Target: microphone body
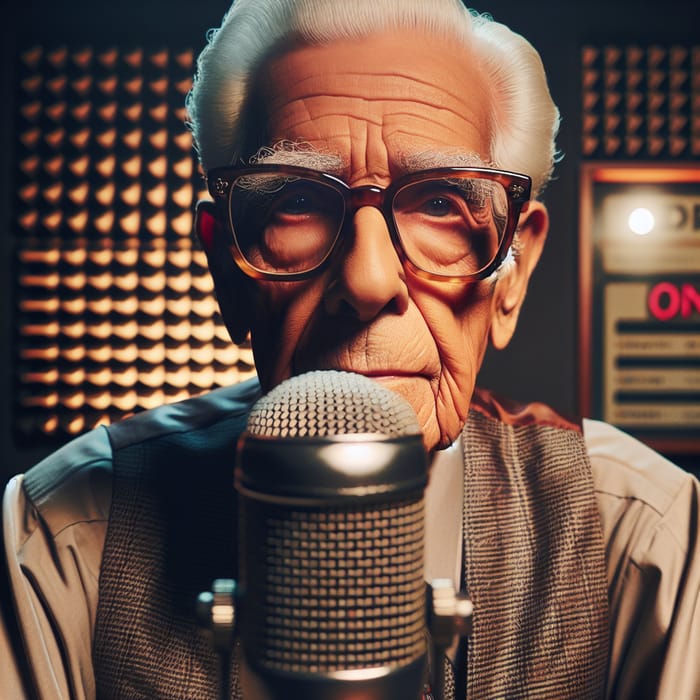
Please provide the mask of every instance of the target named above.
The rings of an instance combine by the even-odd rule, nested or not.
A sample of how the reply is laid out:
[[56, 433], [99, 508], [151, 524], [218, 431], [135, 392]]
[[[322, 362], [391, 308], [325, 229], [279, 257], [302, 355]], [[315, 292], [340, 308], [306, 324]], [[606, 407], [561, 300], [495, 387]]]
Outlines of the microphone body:
[[427, 660], [426, 597], [424, 578], [424, 492], [427, 481], [427, 456], [414, 412], [402, 398], [361, 375], [329, 371], [308, 373], [283, 383], [255, 404], [239, 444], [235, 480], [240, 502], [239, 598], [237, 621], [244, 658], [242, 677], [243, 697], [257, 700], [298, 697], [307, 700], [366, 700], [418, 698], [423, 685]]

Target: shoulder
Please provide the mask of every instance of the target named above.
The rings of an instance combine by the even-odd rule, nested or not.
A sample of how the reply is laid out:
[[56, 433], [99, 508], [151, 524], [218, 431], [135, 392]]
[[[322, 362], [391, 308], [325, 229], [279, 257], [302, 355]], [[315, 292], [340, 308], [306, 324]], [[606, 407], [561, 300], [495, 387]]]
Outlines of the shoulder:
[[690, 530], [697, 519], [697, 507], [700, 494], [700, 486], [694, 477], [631, 436], [603, 422], [586, 419], [583, 423], [584, 434], [593, 474], [596, 493], [607, 540], [628, 540], [624, 547], [628, 556], [640, 565], [663, 540], [666, 547], [677, 549], [679, 554], [686, 554], [692, 541]]
[[107, 519], [111, 502], [113, 465], [115, 452], [129, 446], [175, 434], [182, 436], [208, 428], [228, 418], [243, 420], [260, 391], [257, 381], [251, 380], [241, 384], [216, 390], [195, 398], [147, 411], [110, 426], [97, 428], [68, 443], [32, 468], [24, 475], [23, 488], [31, 505], [51, 532], [58, 532], [74, 523]]

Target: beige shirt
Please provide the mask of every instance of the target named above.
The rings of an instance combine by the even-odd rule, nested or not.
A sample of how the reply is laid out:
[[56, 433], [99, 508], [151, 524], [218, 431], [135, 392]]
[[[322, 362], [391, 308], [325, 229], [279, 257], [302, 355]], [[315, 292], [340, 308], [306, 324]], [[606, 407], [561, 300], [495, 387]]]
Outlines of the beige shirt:
[[[700, 483], [632, 438], [601, 422], [585, 421], [584, 435], [592, 466], [606, 548], [610, 606], [611, 648], [607, 697], [622, 698], [653, 698], [680, 700], [700, 698]], [[91, 651], [97, 604], [100, 561], [106, 533], [111, 494], [110, 466], [96, 459], [72, 474], [38, 504], [28, 501], [19, 475], [7, 485], [3, 505], [3, 532], [12, 599], [0, 606], [0, 637], [0, 698], [12, 700], [29, 696], [20, 682], [20, 662], [11, 642], [13, 631], [20, 628], [36, 694], [41, 700], [87, 699], [96, 697]], [[444, 518], [460, 510], [461, 487], [448, 481], [458, 470], [444, 468], [444, 461], [454, 459], [458, 449], [441, 453], [426, 498], [427, 561], [451, 559], [452, 565], [432, 574], [453, 577], [458, 568], [459, 537], [445, 537]]]

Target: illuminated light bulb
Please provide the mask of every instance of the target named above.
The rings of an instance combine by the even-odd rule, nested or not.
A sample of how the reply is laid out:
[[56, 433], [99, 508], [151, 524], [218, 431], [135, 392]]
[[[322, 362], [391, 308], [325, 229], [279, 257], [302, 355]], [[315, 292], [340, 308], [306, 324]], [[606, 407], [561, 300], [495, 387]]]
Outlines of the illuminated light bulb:
[[164, 400], [169, 403], [172, 403], [182, 401], [191, 397], [190, 391], [186, 388], [177, 388], [175, 390], [168, 388], [167, 394]]
[[139, 253], [137, 248], [125, 248], [127, 249], [115, 250], [114, 253], [114, 258], [117, 263], [123, 266], [128, 267], [137, 265]]
[[86, 285], [86, 276], [83, 272], [76, 273], [67, 275], [63, 275], [61, 279], [61, 283], [66, 287], [73, 290], [83, 290]]
[[137, 68], [142, 65], [143, 55], [143, 49], [137, 48], [123, 55], [123, 59], [126, 64], [132, 68]]
[[91, 133], [91, 128], [86, 127], [73, 133], [69, 136], [69, 140], [74, 147], [80, 150], [84, 150], [89, 144]]
[[79, 415], [60, 422], [63, 424], [65, 432], [71, 435], [77, 435], [85, 429], [85, 416]]
[[141, 156], [137, 154], [122, 163], [122, 170], [128, 177], [135, 178], [139, 176], [141, 172], [142, 165], [142, 161]]
[[57, 297], [46, 299], [35, 299], [31, 298], [27, 299], [20, 299], [19, 306], [20, 311], [27, 313], [37, 313], [54, 314], [58, 312], [60, 307], [60, 303]]
[[79, 122], [84, 122], [88, 120], [92, 111], [92, 103], [89, 101], [78, 104], [71, 108], [71, 114], [74, 119]]
[[165, 395], [162, 388], [156, 388], [147, 395], [143, 395], [139, 397], [139, 404], [142, 408], [147, 409], [155, 408], [161, 405], [165, 402]]
[[193, 157], [188, 156], [173, 164], [173, 170], [176, 175], [181, 178], [187, 180], [191, 179], [193, 171]]
[[174, 370], [166, 371], [165, 378], [167, 383], [178, 388], [187, 386], [190, 382], [191, 373], [189, 367], [185, 366], [186, 367], [180, 367]]
[[161, 211], [146, 219], [146, 228], [153, 236], [162, 236], [166, 233], [167, 227], [167, 218], [164, 211]]
[[44, 372], [20, 372], [20, 381], [24, 384], [44, 384], [48, 386], [51, 384], [55, 384], [58, 380], [58, 371], [55, 367]]
[[46, 107], [45, 111], [47, 115], [52, 121], [57, 122], [61, 120], [65, 114], [67, 110], [67, 105], [65, 101], [60, 101]]
[[61, 404], [67, 408], [74, 410], [81, 408], [85, 403], [85, 394], [83, 390], [77, 390], [61, 396]]
[[105, 104], [100, 107], [97, 111], [99, 117], [103, 122], [108, 123], [113, 123], [115, 120], [117, 115], [118, 107], [117, 103], [113, 101]]
[[84, 265], [87, 259], [87, 250], [84, 248], [68, 248], [61, 251], [61, 257], [63, 261], [73, 266], [80, 266]]
[[115, 276], [114, 283], [117, 288], [124, 291], [133, 291], [137, 289], [139, 284], [139, 277], [137, 271], [133, 271], [126, 274]]
[[56, 338], [60, 332], [60, 327], [57, 321], [47, 323], [21, 324], [20, 329], [20, 334], [23, 336], [34, 336], [50, 338]]
[[174, 58], [177, 65], [184, 69], [189, 70], [193, 63], [193, 54], [192, 50], [184, 50], [179, 53], [175, 54]]
[[141, 284], [144, 289], [154, 293], [161, 292], [165, 289], [166, 277], [165, 272], [161, 270], [147, 276], [141, 276]]
[[184, 341], [189, 339], [191, 335], [191, 327], [189, 319], [184, 319], [175, 324], [168, 324], [167, 329], [167, 335], [175, 340]]
[[67, 77], [63, 75], [59, 75], [52, 79], [47, 81], [46, 85], [49, 91], [57, 95], [63, 92], [67, 84]]
[[111, 358], [111, 346], [107, 344], [86, 349], [86, 353], [87, 357], [95, 362], [102, 363], [107, 363]]
[[221, 348], [216, 348], [214, 352], [214, 361], [226, 366], [231, 367], [235, 366], [239, 359], [239, 347], [232, 344]]
[[99, 161], [95, 164], [95, 168], [100, 175], [105, 178], [110, 178], [114, 173], [116, 162], [116, 158], [114, 155], [110, 155]]
[[113, 335], [123, 340], [133, 340], [137, 338], [138, 334], [138, 324], [134, 319], [121, 324], [113, 323]]
[[146, 196], [148, 203], [155, 207], [161, 207], [165, 206], [167, 198], [167, 187], [165, 183], [161, 183], [147, 191]]
[[148, 139], [149, 142], [152, 147], [157, 150], [163, 150], [166, 148], [168, 140], [168, 133], [167, 129], [163, 128], [149, 134]]
[[158, 123], [162, 123], [166, 121], [169, 113], [170, 107], [166, 101], [162, 103], [149, 108], [148, 113], [149, 117], [154, 121]]
[[128, 187], [121, 190], [120, 195], [123, 202], [129, 206], [134, 207], [138, 205], [141, 197], [141, 186], [137, 181]]
[[646, 208], [641, 207], [633, 210], [630, 214], [628, 220], [628, 224], [631, 231], [636, 234], [641, 236], [646, 235], [653, 230], [655, 223], [654, 217], [651, 211]]
[[20, 138], [21, 143], [28, 149], [34, 149], [37, 145], [40, 139], [41, 135], [41, 131], [37, 128], [33, 128], [21, 133]]
[[61, 357], [65, 360], [76, 363], [81, 362], [85, 359], [86, 351], [84, 345], [66, 346], [64, 343], [60, 352]]
[[136, 96], [141, 92], [143, 84], [143, 77], [137, 76], [127, 81], [123, 81], [123, 86], [126, 92], [132, 95]]
[[37, 100], [34, 102], [30, 102], [26, 105], [22, 105], [20, 111], [23, 117], [29, 121], [35, 122], [41, 115], [41, 103]]
[[86, 48], [79, 49], [72, 54], [71, 58], [74, 64], [80, 68], [84, 69], [88, 68], [92, 60], [93, 54], [93, 50], [89, 47], [84, 47]]
[[58, 392], [53, 391], [42, 395], [38, 394], [27, 395], [20, 398], [20, 402], [23, 407], [30, 408], [38, 407], [39, 408], [54, 408], [58, 405], [59, 399]]
[[213, 367], [203, 367], [200, 369], [190, 371], [191, 381], [194, 385], [201, 389], [205, 389], [211, 387], [215, 380], [215, 373]]
[[165, 322], [161, 319], [155, 319], [146, 324], [139, 324], [139, 334], [144, 338], [150, 340], [157, 340], [162, 339], [165, 335]]
[[100, 267], [105, 267], [109, 265], [112, 259], [112, 250], [108, 248], [103, 248], [101, 249], [93, 249], [88, 252], [88, 258], [91, 263]]
[[184, 294], [191, 288], [191, 273], [187, 270], [186, 270], [176, 275], [171, 275], [167, 277], [167, 286], [176, 292]]
[[58, 287], [60, 280], [60, 276], [56, 271], [51, 273], [38, 275], [30, 274], [20, 274], [19, 279], [20, 285], [24, 287], [38, 287], [46, 289], [55, 289]]
[[[21, 160], [19, 164], [20, 170], [26, 175], [31, 176], [35, 175], [42, 161], [40, 157], [36, 155], [33, 155]], [[63, 161], [62, 157], [56, 156], [53, 160], [59, 159], [62, 167]]]
[[188, 129], [174, 136], [173, 140], [176, 146], [182, 151], [188, 154], [191, 152], [192, 144], [193, 143], [192, 134]]
[[86, 375], [87, 381], [96, 386], [104, 387], [111, 383], [112, 379], [112, 370], [108, 367], [103, 367], [96, 370], [87, 372]]
[[88, 183], [83, 183], [71, 189], [67, 192], [68, 197], [73, 204], [80, 206], [85, 205], [90, 189]]
[[171, 220], [171, 227], [176, 234], [180, 236], [187, 237], [191, 235], [193, 226], [193, 219], [191, 211], [186, 211]]
[[168, 63], [169, 54], [167, 49], [163, 49], [158, 51], [157, 51], [149, 56], [151, 64], [159, 68], [165, 68]]
[[253, 353], [251, 348], [241, 347], [239, 355], [239, 361], [251, 367], [255, 366], [254, 365], [254, 360]]
[[202, 365], [211, 365], [214, 361], [216, 353], [212, 343], [206, 343], [199, 347], [192, 347], [190, 350], [190, 355], [193, 362]]
[[138, 346], [134, 343], [131, 343], [123, 347], [114, 347], [112, 352], [114, 360], [121, 363], [130, 364], [135, 363], [139, 356]]
[[191, 310], [193, 314], [202, 318], [207, 318], [213, 315], [218, 310], [218, 306], [215, 300], [209, 296], [201, 299], [191, 299]]
[[130, 387], [135, 385], [138, 381], [138, 370], [132, 365], [120, 371], [112, 370], [112, 378], [115, 383], [122, 387]]
[[166, 300], [166, 310], [174, 316], [181, 317], [189, 316], [191, 312], [191, 301], [189, 297], [183, 296], [179, 298]]
[[29, 93], [34, 93], [38, 91], [41, 87], [42, 83], [42, 76], [39, 74], [34, 74], [22, 80], [20, 85], [22, 90]]
[[[112, 300], [112, 312], [125, 316], [131, 316], [138, 311], [139, 303], [138, 295], [130, 295], [124, 298]], [[130, 324], [133, 321], [129, 321]]]
[[215, 322], [211, 319], [207, 319], [202, 322], [195, 324], [191, 324], [191, 331], [192, 337], [201, 342], [205, 342], [212, 341], [215, 336]]
[[44, 199], [50, 204], [55, 205], [60, 201], [63, 191], [63, 186], [61, 182], [57, 183], [44, 189], [43, 194]]
[[95, 227], [100, 233], [105, 234], [109, 233], [112, 229], [114, 224], [114, 220], [115, 216], [113, 211], [108, 211], [103, 214], [95, 218], [93, 223]]
[[127, 133], [122, 135], [122, 141], [129, 149], [134, 150], [138, 149], [141, 145], [142, 141], [143, 133], [142, 129], [136, 128]]
[[63, 215], [61, 211], [55, 211], [48, 214], [42, 219], [42, 223], [44, 227], [50, 231], [55, 232], [60, 228], [62, 221]]
[[148, 87], [151, 92], [158, 95], [163, 96], [167, 93], [169, 82], [167, 77], [163, 77], [155, 80], [150, 81]]
[[97, 338], [101, 340], [105, 340], [111, 338], [112, 334], [112, 324], [110, 320], [105, 320], [99, 323], [90, 323], [87, 330], [90, 337]]
[[73, 92], [81, 97], [85, 97], [91, 89], [92, 83], [92, 76], [86, 75], [72, 80], [70, 85]]
[[83, 384], [85, 380], [85, 369], [82, 367], [78, 367], [70, 370], [65, 370], [60, 373], [60, 377], [61, 381], [68, 385], [75, 386]]
[[198, 274], [192, 275], [192, 287], [200, 292], [209, 293], [213, 293], [213, 281], [210, 274], [206, 273]]
[[63, 146], [63, 142], [66, 136], [66, 132], [64, 128], [59, 128], [45, 134], [44, 139], [48, 145], [55, 149]]
[[247, 377], [234, 368], [215, 368], [214, 373], [214, 384], [220, 386], [230, 386]]
[[64, 324], [61, 329], [63, 335], [75, 339], [81, 339], [85, 337], [86, 331], [86, 326], [84, 320], [78, 320], [71, 323]]
[[186, 183], [181, 187], [173, 191], [171, 197], [173, 202], [178, 206], [183, 208], [190, 207], [193, 202], [193, 189], [191, 183]]
[[66, 313], [73, 315], [76, 315], [84, 313], [86, 306], [86, 301], [84, 297], [81, 296], [73, 299], [61, 298], [60, 303], [61, 310]]
[[167, 157], [164, 155], [162, 155], [149, 162], [148, 167], [148, 172], [154, 177], [161, 179], [165, 178], [167, 174]]
[[67, 222], [72, 231], [80, 233], [85, 231], [89, 218], [89, 214], [87, 210], [83, 210], [78, 212], [74, 215], [68, 218]]
[[133, 389], [122, 394], [123, 395], [116, 394], [112, 396], [112, 404], [118, 409], [122, 411], [131, 411], [136, 407], [138, 400], [138, 396], [136, 391]]
[[228, 331], [223, 323], [215, 323], [214, 334], [214, 338], [227, 344], [231, 343], [231, 339]]
[[35, 228], [38, 222], [39, 218], [39, 214], [37, 210], [31, 210], [22, 214], [18, 218], [18, 222], [21, 228], [25, 230], [25, 231], [29, 231]]
[[121, 218], [119, 221], [120, 226], [125, 233], [129, 235], [136, 235], [139, 233], [140, 223], [141, 222], [140, 213], [138, 210], [134, 210], [134, 211]]
[[90, 407], [99, 410], [104, 410], [109, 408], [112, 399], [111, 392], [107, 391], [99, 391], [101, 392], [87, 394], [86, 402]]
[[134, 123], [140, 121], [142, 114], [143, 110], [143, 106], [139, 101], [122, 108], [122, 113], [126, 119]]
[[140, 301], [139, 308], [142, 312], [150, 316], [160, 317], [166, 309], [166, 302], [165, 298], [162, 294], [158, 294], [149, 299], [143, 299]]
[[58, 345], [53, 345], [42, 348], [30, 347], [20, 348], [20, 358], [24, 360], [35, 360], [54, 361], [58, 359], [59, 355], [59, 349]]
[[96, 135], [95, 139], [99, 145], [103, 148], [107, 150], [113, 149], [116, 141], [117, 133], [116, 128], [110, 128]]
[[187, 95], [188, 92], [192, 85], [191, 79], [185, 77], [185, 79], [175, 82], [175, 91], [182, 95]]
[[30, 264], [34, 263], [50, 265], [57, 265], [60, 259], [60, 251], [57, 249], [41, 250], [25, 249], [19, 251], [18, 255], [21, 262]]
[[138, 373], [138, 381], [148, 387], [156, 388], [161, 386], [165, 380], [165, 369], [161, 366], [157, 366], [147, 371], [142, 371]]
[[116, 91], [118, 83], [118, 80], [116, 76], [109, 76], [101, 80], [97, 81], [97, 86], [98, 90], [104, 94], [112, 96]]
[[70, 171], [75, 177], [82, 178], [86, 176], [90, 163], [90, 159], [88, 155], [85, 155], [67, 164]]
[[141, 253], [141, 258], [146, 265], [155, 268], [161, 268], [164, 266], [166, 258], [166, 253], [165, 248], [160, 246], [148, 249], [144, 249]]

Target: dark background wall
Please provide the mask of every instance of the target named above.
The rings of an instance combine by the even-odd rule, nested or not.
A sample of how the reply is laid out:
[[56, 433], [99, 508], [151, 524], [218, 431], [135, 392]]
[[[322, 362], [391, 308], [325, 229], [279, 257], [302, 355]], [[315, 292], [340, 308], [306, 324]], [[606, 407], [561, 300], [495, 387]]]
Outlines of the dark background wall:
[[[516, 337], [507, 351], [488, 356], [482, 375], [482, 383], [518, 399], [543, 401], [570, 415], [577, 412], [577, 230], [579, 191], [578, 173], [581, 162], [581, 85], [580, 50], [585, 43], [698, 43], [698, 11], [696, 1], [670, 0], [660, 3], [625, 0], [591, 0], [587, 2], [489, 0], [476, 6], [529, 38], [541, 54], [550, 79], [551, 90], [564, 118], [558, 144], [565, 155], [545, 196], [551, 215], [551, 231], [543, 258], [531, 286]], [[15, 148], [13, 126], [17, 48], [30, 41], [102, 44], [189, 44], [197, 50], [204, 44], [206, 29], [217, 26], [229, 3], [221, 0], [123, 0], [119, 2], [31, 0], [4, 4], [0, 43], [0, 189], [0, 337], [7, 339], [0, 344], [0, 476], [4, 478], [24, 469], [53, 448], [48, 445], [17, 445], [11, 433], [13, 380], [17, 369], [13, 364], [14, 291], [13, 284], [15, 259], [12, 238], [12, 156]], [[697, 465], [696, 455], [679, 458], [687, 467]]]

